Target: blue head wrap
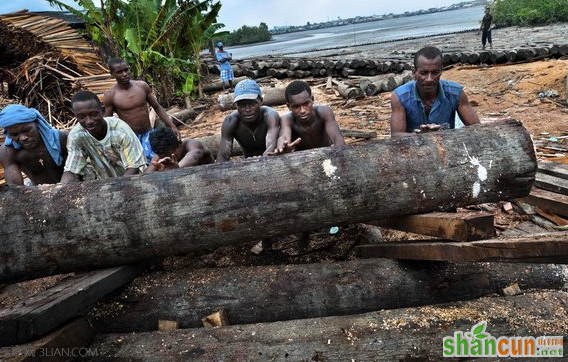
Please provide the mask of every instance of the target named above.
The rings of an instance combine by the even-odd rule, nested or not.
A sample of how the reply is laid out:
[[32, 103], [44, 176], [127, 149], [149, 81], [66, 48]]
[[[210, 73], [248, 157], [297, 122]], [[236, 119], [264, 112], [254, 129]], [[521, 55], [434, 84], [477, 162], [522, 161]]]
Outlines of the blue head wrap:
[[18, 150], [22, 146], [9, 137], [5, 128], [15, 125], [31, 122], [37, 122], [40, 135], [50, 155], [56, 164], [60, 166], [63, 162], [62, 152], [59, 137], [59, 131], [50, 125], [36, 109], [32, 108], [28, 108], [22, 105], [15, 104], [6, 106], [0, 113], [0, 126], [6, 136], [4, 144], [6, 146], [11, 146]]

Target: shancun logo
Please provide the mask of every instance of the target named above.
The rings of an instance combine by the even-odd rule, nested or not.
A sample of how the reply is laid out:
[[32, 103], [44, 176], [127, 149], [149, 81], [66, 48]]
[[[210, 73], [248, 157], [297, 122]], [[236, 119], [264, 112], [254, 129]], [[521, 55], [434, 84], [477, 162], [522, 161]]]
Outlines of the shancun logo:
[[443, 337], [443, 357], [563, 357], [563, 336], [541, 336], [536, 338], [531, 336], [521, 337], [494, 337], [486, 331], [486, 322], [480, 322], [472, 327], [470, 332], [455, 331], [453, 337]]

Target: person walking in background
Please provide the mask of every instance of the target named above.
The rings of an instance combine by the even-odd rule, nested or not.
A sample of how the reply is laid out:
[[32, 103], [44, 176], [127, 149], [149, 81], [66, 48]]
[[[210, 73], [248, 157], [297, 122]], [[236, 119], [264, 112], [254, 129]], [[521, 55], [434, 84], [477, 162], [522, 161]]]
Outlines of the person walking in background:
[[485, 14], [482, 20], [480, 30], [482, 33], [482, 49], [485, 50], [486, 44], [488, 41], [491, 49], [492, 47], [492, 42], [491, 29], [493, 21], [492, 15], [491, 15], [489, 6], [485, 10]]
[[216, 45], [219, 50], [216, 54], [217, 61], [219, 61], [220, 65], [220, 78], [224, 91], [227, 92], [225, 85], [226, 81], [231, 89], [233, 86], [232, 82], [234, 78], [233, 71], [230, 62], [232, 59], [232, 54], [225, 51], [224, 46], [222, 42], [218, 42]]

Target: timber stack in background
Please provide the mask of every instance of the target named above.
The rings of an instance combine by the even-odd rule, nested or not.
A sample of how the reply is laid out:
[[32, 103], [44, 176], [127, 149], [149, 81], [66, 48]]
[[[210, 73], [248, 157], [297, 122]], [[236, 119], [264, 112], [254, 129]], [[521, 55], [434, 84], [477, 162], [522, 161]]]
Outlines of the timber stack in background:
[[[269, 77], [280, 79], [299, 79], [311, 77], [337, 77], [348, 78], [352, 76], [365, 76], [370, 77], [390, 73], [399, 74], [406, 70], [411, 70], [413, 66], [412, 54], [402, 54], [398, 57], [386, 58], [372, 58], [364, 57], [353, 59], [328, 57], [314, 58], [273, 57], [267, 56], [261, 61], [253, 59], [233, 60], [233, 70], [236, 77], [243, 76], [254, 79]], [[522, 47], [511, 49], [496, 49], [480, 51], [464, 51], [444, 50], [443, 63], [444, 67], [456, 64], [483, 65], [489, 65], [533, 61], [548, 58], [559, 58], [568, 55], [568, 44], [551, 44], [543, 47]], [[219, 74], [218, 63], [210, 58], [202, 64], [204, 73]]]

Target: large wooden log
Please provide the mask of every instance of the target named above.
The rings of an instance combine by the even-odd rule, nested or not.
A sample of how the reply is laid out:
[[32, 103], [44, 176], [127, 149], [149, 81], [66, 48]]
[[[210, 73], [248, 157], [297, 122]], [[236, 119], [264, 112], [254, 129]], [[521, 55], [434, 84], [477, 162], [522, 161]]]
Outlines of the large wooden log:
[[537, 168], [533, 145], [529, 134], [519, 121], [510, 120], [448, 131], [390, 139], [361, 145], [314, 149], [275, 157], [250, 159], [242, 162], [200, 166], [165, 172], [68, 185], [48, 185], [35, 188], [9, 187], [0, 190], [0, 281], [35, 277], [55, 273], [116, 265], [280, 235], [311, 230], [346, 223], [354, 223], [410, 214], [449, 210], [461, 206], [528, 196]]
[[[261, 88], [263, 97], [263, 104], [269, 106], [275, 106], [282, 105], [286, 104], [285, 95], [285, 87], [281, 87], [267, 88]], [[234, 94], [232, 93], [220, 95], [218, 99], [219, 103], [219, 107], [222, 111], [233, 109], [233, 104]]]
[[192, 270], [188, 269], [168, 272], [157, 272], [137, 278], [117, 297], [99, 304], [89, 319], [100, 333], [157, 330], [159, 320], [175, 320], [181, 328], [200, 327], [202, 318], [220, 309], [226, 309], [231, 324], [243, 324], [361, 313], [377, 310], [399, 308], [478, 298], [499, 293], [502, 287], [518, 283], [522, 290], [535, 289], [562, 289], [568, 280], [568, 267], [561, 265], [543, 265], [495, 263], [473, 263], [457, 264], [447, 263], [401, 262], [385, 259], [369, 259], [335, 263], [250, 267], [240, 267]]
[[[222, 82], [218, 81], [217, 82], [205, 84], [203, 87], [203, 91], [207, 93], [218, 91], [223, 89], [223, 85]], [[243, 80], [247, 79], [247, 77], [238, 77], [233, 80], [233, 84], [235, 85], [239, 82]]]
[[[560, 291], [549, 291], [506, 297], [495, 297], [451, 304], [390, 310], [350, 316], [298, 320], [260, 324], [229, 326], [211, 329], [189, 329], [164, 332], [112, 334], [98, 336], [89, 348], [98, 350], [98, 356], [92, 357], [86, 361], [157, 361], [162, 362], [186, 360], [197, 361], [261, 362], [268, 361], [439, 361], [443, 360], [443, 338], [459, 331], [463, 333], [470, 332], [473, 326], [481, 322], [487, 322], [485, 332], [496, 338], [503, 336], [562, 336], [568, 333], [568, 293]], [[479, 358], [478, 360], [502, 360], [499, 358]]]

